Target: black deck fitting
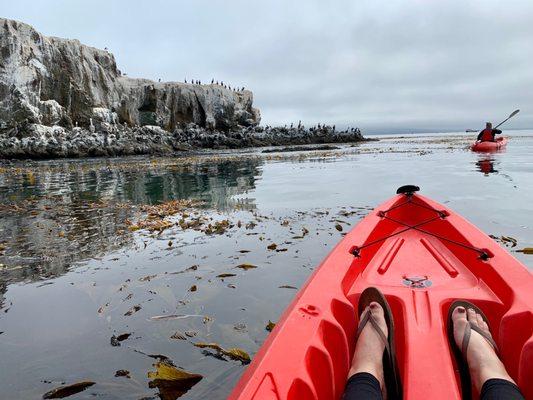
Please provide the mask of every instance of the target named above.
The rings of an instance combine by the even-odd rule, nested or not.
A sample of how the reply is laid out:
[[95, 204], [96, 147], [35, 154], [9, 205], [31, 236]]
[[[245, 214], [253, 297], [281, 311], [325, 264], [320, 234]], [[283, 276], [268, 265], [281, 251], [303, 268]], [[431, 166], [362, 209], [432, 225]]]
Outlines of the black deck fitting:
[[406, 185], [399, 187], [396, 192], [398, 194], [412, 195], [416, 192], [420, 190], [420, 189], [418, 186], [414, 185]]

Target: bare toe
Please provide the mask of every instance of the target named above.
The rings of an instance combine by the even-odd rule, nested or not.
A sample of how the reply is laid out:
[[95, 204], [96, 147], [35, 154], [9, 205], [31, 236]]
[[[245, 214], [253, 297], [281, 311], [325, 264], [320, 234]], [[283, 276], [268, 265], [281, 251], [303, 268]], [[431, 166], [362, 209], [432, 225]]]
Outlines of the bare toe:
[[[477, 332], [472, 330], [467, 349], [466, 354], [463, 354], [467, 361], [472, 379], [476, 388], [480, 390], [485, 381], [492, 378], [498, 378], [513, 381], [507, 373], [503, 364], [500, 360], [491, 344]], [[472, 308], [465, 309], [464, 307], [460, 306], [454, 309], [452, 315], [454, 338], [459, 349], [462, 349], [462, 345], [464, 334], [467, 324], [470, 324], [479, 328], [492, 337], [487, 323], [484, 319], [482, 314], [477, 312]]]
[[[485, 322], [482, 315], [478, 313], [476, 313], [477, 321], [477, 325], [480, 329], [485, 330], [484, 328], [484, 324]], [[489, 334], [490, 334], [490, 332], [486, 332]]]
[[382, 307], [379, 303], [375, 302], [371, 302], [367, 308], [371, 312], [373, 317], [378, 324], [378, 325], [386, 336], [388, 337], [388, 330], [384, 314], [385, 314], [383, 309]]
[[454, 337], [456, 343], [459, 348], [461, 348], [464, 334], [467, 323], [468, 325], [467, 314], [465, 308], [460, 306], [460, 307], [455, 308], [452, 314], [453, 327]]
[[467, 314], [468, 320], [469, 322], [475, 325], [477, 325], [477, 315], [474, 309], [470, 308], [467, 309]]

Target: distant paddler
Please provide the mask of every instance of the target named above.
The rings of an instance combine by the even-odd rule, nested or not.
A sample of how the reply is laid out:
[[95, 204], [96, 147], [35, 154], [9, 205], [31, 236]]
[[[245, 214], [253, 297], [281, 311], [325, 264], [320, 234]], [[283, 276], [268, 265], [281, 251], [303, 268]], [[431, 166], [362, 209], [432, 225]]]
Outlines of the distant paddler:
[[491, 122], [487, 122], [485, 127], [478, 135], [477, 140], [480, 142], [496, 142], [495, 136], [503, 132], [497, 128], [513, 117], [521, 110], [517, 109], [509, 115], [506, 119], [500, 122], [494, 129]]
[[502, 131], [498, 129], [493, 129], [492, 124], [491, 122], [486, 122], [486, 128], [479, 132], [477, 139], [478, 141], [483, 142], [494, 142], [495, 140], [495, 136], [502, 133]]

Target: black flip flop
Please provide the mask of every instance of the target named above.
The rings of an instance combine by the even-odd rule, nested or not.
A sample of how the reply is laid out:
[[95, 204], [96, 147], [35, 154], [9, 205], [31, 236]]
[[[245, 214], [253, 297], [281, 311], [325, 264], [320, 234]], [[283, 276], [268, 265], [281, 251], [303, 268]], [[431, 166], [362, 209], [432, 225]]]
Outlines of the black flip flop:
[[[380, 336], [385, 343], [385, 350], [383, 356], [384, 378], [388, 399], [393, 400], [401, 400], [403, 395], [395, 348], [394, 337], [394, 323], [392, 311], [383, 293], [374, 287], [369, 287], [362, 292], [360, 296], [358, 306], [359, 324], [356, 337], [357, 340], [360, 333], [367, 323], [370, 322], [372, 326]], [[380, 304], [384, 311], [384, 316], [388, 330], [388, 336], [381, 330], [369, 311], [361, 320], [362, 314], [368, 305], [373, 302]]]
[[490, 327], [488, 319], [481, 309], [468, 301], [462, 300], [456, 300], [450, 306], [447, 319], [447, 335], [456, 360], [461, 380], [461, 387], [462, 399], [469, 400], [472, 398], [472, 384], [466, 357], [466, 353], [470, 339], [472, 329], [478, 333], [491, 344], [497, 354], [499, 352], [496, 344], [492, 338], [476, 326], [470, 323], [466, 326], [461, 348], [456, 344], [453, 331], [453, 324], [452, 315], [454, 310], [459, 307], [465, 308], [465, 310], [472, 309], [482, 317], [485, 323]]

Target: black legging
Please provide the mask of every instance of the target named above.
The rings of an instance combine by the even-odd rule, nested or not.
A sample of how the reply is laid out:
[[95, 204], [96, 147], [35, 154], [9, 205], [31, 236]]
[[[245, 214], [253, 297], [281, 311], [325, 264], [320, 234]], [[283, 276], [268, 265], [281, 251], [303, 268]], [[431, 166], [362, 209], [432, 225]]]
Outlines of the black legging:
[[[346, 385], [342, 400], [381, 400], [383, 399], [379, 382], [371, 373], [357, 373], [349, 378]], [[525, 400], [518, 387], [513, 383], [503, 379], [488, 379], [483, 385], [480, 395], [480, 400]]]

